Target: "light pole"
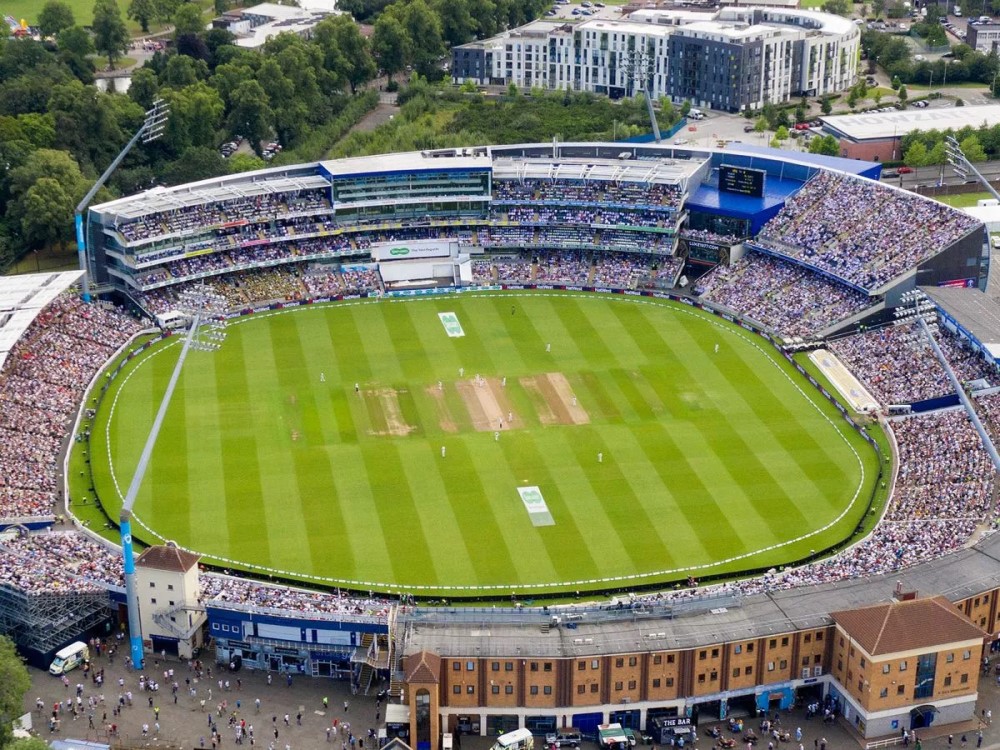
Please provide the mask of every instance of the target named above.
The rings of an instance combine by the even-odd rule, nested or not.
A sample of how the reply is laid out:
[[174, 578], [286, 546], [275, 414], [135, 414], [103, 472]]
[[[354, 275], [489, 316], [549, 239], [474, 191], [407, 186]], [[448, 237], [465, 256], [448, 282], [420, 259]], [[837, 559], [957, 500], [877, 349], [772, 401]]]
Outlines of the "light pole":
[[79, 265], [82, 272], [82, 297], [85, 302], [90, 302], [90, 294], [86, 248], [86, 239], [83, 218], [83, 213], [92, 199], [136, 143], [141, 139], [145, 143], [158, 139], [162, 134], [169, 112], [169, 103], [160, 98], [153, 101], [153, 107], [145, 113], [145, 118], [143, 123], [131, 139], [103, 173], [76, 207], [74, 216]]
[[182, 292], [177, 307], [189, 316], [191, 321], [179, 356], [151, 427], [123, 503], [119, 518], [128, 615], [131, 659], [135, 669], [142, 669], [144, 657], [139, 606], [136, 591], [135, 570], [131, 526], [134, 504], [145, 474], [161, 427], [187, 355], [190, 350], [213, 351], [219, 348], [226, 335], [226, 300], [204, 285]]

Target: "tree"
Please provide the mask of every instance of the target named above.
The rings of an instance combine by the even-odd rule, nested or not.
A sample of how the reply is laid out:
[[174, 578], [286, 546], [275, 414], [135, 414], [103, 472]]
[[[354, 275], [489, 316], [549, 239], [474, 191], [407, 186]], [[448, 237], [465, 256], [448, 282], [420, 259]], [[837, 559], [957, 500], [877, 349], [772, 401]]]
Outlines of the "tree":
[[825, 115], [830, 115], [832, 111], [833, 107], [832, 101], [833, 103], [832, 97], [828, 96], [824, 96], [821, 101], [821, 112]]
[[803, 100], [796, 106], [795, 113], [795, 118], [796, 122], [802, 122], [806, 121], [807, 117], [807, 110], [805, 101]]
[[16, 740], [12, 743], [5, 746], [5, 750], [50, 750], [50, 746], [43, 740], [37, 737], [30, 737], [26, 738], [21, 738]]
[[909, 167], [916, 168], [924, 166], [927, 160], [927, 150], [925, 145], [921, 141], [916, 141], [904, 152], [904, 164]]
[[266, 162], [262, 159], [254, 155], [236, 153], [227, 159], [228, 172], [232, 174], [258, 170], [266, 167]]
[[962, 151], [970, 162], [978, 162], [985, 161], [987, 157], [979, 139], [976, 135], [971, 135], [961, 140], [959, 145]]
[[93, 52], [93, 42], [89, 33], [83, 28], [79, 26], [72, 26], [61, 31], [57, 37], [57, 45], [61, 51], [67, 52], [84, 58]]
[[352, 93], [356, 93], [358, 86], [363, 85], [374, 77], [376, 69], [368, 41], [360, 32], [358, 26], [349, 16], [342, 15], [325, 19], [315, 28], [313, 39], [323, 49], [326, 60], [323, 65], [329, 70], [338, 65], [350, 85]]
[[216, 149], [204, 147], [191, 147], [184, 152], [181, 157], [167, 166], [163, 173], [166, 183], [176, 185], [201, 180], [220, 175], [226, 172], [225, 160]]
[[947, 149], [943, 140], [937, 140], [928, 152], [925, 162], [928, 165], [941, 165], [947, 163]]
[[199, 34], [206, 30], [200, 6], [196, 3], [185, 3], [177, 9], [172, 18], [175, 29], [175, 40], [180, 37], [186, 34]]
[[39, 12], [38, 21], [38, 26], [44, 37], [54, 37], [64, 29], [74, 26], [75, 22], [74, 16], [70, 7], [60, 0], [48, 0]]
[[880, 18], [884, 14], [886, 5], [886, 0], [873, 0], [873, 9], [876, 19]]
[[27, 192], [22, 203], [21, 227], [26, 242], [36, 247], [42, 245], [49, 249], [56, 241], [67, 237], [73, 220], [73, 200], [58, 181], [50, 177], [43, 177], [38, 179]]
[[202, 61], [197, 61], [185, 55], [178, 54], [170, 56], [163, 77], [163, 84], [177, 89], [194, 84], [200, 79], [207, 76], [207, 65]]
[[230, 112], [227, 124], [231, 133], [240, 135], [247, 138], [256, 155], [263, 157], [261, 142], [271, 136], [274, 122], [274, 114], [268, 103], [266, 94], [260, 84], [254, 80], [248, 80], [241, 83], [232, 93], [230, 100]]
[[158, 16], [158, 8], [156, 0], [132, 0], [127, 11], [127, 17], [139, 23], [143, 33], [148, 33], [150, 22], [156, 20]]
[[153, 102], [157, 96], [159, 86], [156, 74], [150, 69], [144, 67], [135, 71], [132, 75], [132, 79], [131, 84], [128, 90], [128, 96], [134, 101], [141, 105], [147, 111], [152, 108]]
[[831, 135], [824, 135], [826, 136], [812, 138], [809, 148], [809, 152], [815, 154], [819, 154], [831, 156], [840, 156], [840, 146], [836, 137]]
[[842, 16], [849, 16], [851, 8], [850, 3], [846, 0], [825, 0], [821, 7], [824, 12], [830, 13]]
[[[445, 49], [440, 18], [428, 5], [424, 0], [410, 0], [403, 10], [402, 22], [410, 39], [414, 41], [409, 50], [409, 56], [415, 71], [430, 81], [435, 80], [439, 77], [438, 59], [444, 54]], [[395, 10], [399, 5], [393, 5], [388, 12]]]
[[898, 89], [897, 94], [899, 101], [905, 103], [908, 99], [908, 91], [905, 84], [900, 84]]
[[440, 18], [443, 36], [449, 46], [456, 46], [469, 41], [472, 37], [476, 24], [471, 14], [468, 0], [435, 0], [433, 7]]
[[94, 15], [92, 25], [92, 29], [94, 36], [94, 46], [97, 52], [107, 57], [111, 68], [114, 68], [114, 63], [129, 49], [130, 39], [127, 29], [116, 0], [96, 0], [94, 7]]
[[11, 726], [15, 718], [21, 715], [24, 696], [30, 687], [30, 680], [28, 672], [16, 651], [12, 642], [6, 636], [0, 636], [0, 747], [6, 747], [11, 737]]
[[390, 81], [396, 73], [402, 71], [409, 54], [410, 39], [401, 22], [396, 18], [387, 14], [379, 17], [374, 26], [371, 42], [371, 46], [376, 59]]
[[788, 128], [782, 125], [777, 128], [774, 138], [780, 142], [787, 140], [789, 137], [789, 132]]
[[215, 14], [220, 16], [226, 12], [230, 9], [230, 4], [229, 0], [214, 0], [214, 8]]

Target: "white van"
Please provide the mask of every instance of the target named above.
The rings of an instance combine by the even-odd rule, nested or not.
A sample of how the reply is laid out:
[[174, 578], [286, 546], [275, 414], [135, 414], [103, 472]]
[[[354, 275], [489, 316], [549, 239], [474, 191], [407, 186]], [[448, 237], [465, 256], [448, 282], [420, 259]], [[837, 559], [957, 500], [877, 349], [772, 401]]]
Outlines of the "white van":
[[534, 738], [530, 730], [526, 728], [522, 728], [500, 735], [497, 739], [491, 750], [533, 750]]
[[700, 120], [705, 119], [706, 116], [704, 112], [699, 109], [691, 108], [688, 113], [688, 117], [695, 120]]
[[61, 675], [81, 665], [89, 659], [89, 650], [87, 644], [81, 641], [77, 641], [62, 649], [55, 655], [54, 659], [49, 668], [49, 672], [54, 675]]
[[554, 746], [559, 748], [566, 747], [579, 748], [583, 740], [581, 730], [571, 727], [559, 729], [557, 732], [547, 733], [545, 737], [546, 745], [550, 747]]

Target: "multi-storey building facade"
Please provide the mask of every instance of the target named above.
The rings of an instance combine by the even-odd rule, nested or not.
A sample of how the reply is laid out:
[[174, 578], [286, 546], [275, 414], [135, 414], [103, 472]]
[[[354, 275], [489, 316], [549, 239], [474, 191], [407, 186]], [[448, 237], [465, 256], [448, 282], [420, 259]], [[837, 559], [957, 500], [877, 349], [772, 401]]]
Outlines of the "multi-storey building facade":
[[860, 32], [853, 22], [830, 14], [770, 7], [728, 7], [714, 12], [641, 10], [620, 21], [588, 20], [576, 25], [540, 20], [492, 38], [453, 48], [452, 74], [454, 81], [594, 92], [620, 98], [648, 91], [655, 96], [733, 112], [759, 108], [769, 102], [783, 102], [799, 95], [817, 96], [844, 90], [856, 82]]
[[985, 21], [970, 21], [967, 25], [967, 34], [966, 43], [978, 52], [989, 54], [996, 51], [1000, 40], [1000, 23], [992, 20]]

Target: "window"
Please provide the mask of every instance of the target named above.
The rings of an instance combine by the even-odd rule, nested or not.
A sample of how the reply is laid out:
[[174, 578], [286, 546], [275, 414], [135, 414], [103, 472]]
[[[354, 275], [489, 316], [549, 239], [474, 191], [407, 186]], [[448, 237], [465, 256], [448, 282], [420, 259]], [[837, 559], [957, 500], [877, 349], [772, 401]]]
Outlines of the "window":
[[775, 669], [775, 662], [771, 661], [767, 663], [767, 671], [774, 671]]
[[513, 662], [509, 661], [505, 663], [504, 667], [504, 671], [508, 672], [513, 671], [514, 666]]
[[898, 668], [900, 672], [906, 671], [907, 669], [907, 662], [908, 661], [904, 660], [899, 663], [899, 664]]
[[714, 682], [718, 680], [718, 674], [717, 670], [712, 670], [709, 676], [710, 681]]
[[946, 657], [946, 663], [953, 663], [954, 661], [954, 653], [948, 653]]
[[624, 666], [624, 659], [622, 658], [617, 658], [615, 664], [616, 668], [620, 668]]
[[552, 686], [544, 686], [543, 689], [543, 694], [546, 695], [551, 695], [552, 693]]
[[169, 600], [168, 602], [168, 606], [174, 606], [175, 604], [176, 603], [172, 600]]
[[637, 664], [637, 657], [633, 656], [629, 658], [629, 666], [634, 668]]
[[787, 660], [783, 659], [779, 661], [779, 669], [784, 670], [786, 670], [788, 665]]
[[151, 598], [151, 604], [155, 605], [157, 602], [156, 598]]
[[952, 682], [952, 678], [951, 675], [946, 675], [943, 680], [943, 684], [946, 688], [947, 687], [951, 686]]
[[752, 675], [753, 670], [753, 666], [746, 666], [744, 669], [744, 675], [747, 676]]
[[704, 684], [706, 680], [706, 677], [704, 673], [702, 673], [698, 675], [698, 677], [697, 682], [700, 684]]
[[816, 636], [816, 641], [819, 642], [823, 641], [823, 637], [824, 635], [822, 631], [817, 631]]
[[598, 691], [598, 683], [594, 683], [590, 685], [590, 692], [593, 693], [597, 693]]
[[457, 661], [453, 663], [453, 671], [460, 671], [461, 669], [461, 663]]
[[673, 687], [674, 685], [674, 678], [672, 677], [669, 677], [665, 678], [665, 686], [668, 687]]
[[546, 672], [551, 672], [552, 670], [552, 662], [545, 662], [543, 665], [543, 671]]
[[789, 643], [789, 639], [786, 635], [786, 637], [782, 637], [781, 642], [781, 646], [783, 647], [787, 647]]
[[741, 654], [742, 652], [742, 645], [737, 643], [734, 647], [734, 649], [733, 653], [736, 654]]
[[652, 681], [652, 687], [655, 688], [660, 688], [661, 686], [661, 679], [659, 678], [654, 678]]
[[491, 663], [491, 669], [494, 673], [495, 672], [499, 671], [500, 667], [500, 666], [499, 662], [495, 661]]
[[900, 696], [905, 694], [905, 686], [901, 684], [897, 686], [897, 695], [901, 695]]
[[538, 695], [538, 686], [533, 684], [530, 688], [530, 695]]
[[174, 588], [173, 584], [168, 584], [167, 588], [169, 592], [174, 590]]
[[662, 664], [662, 660], [663, 658], [661, 654], [657, 654], [653, 656], [653, 664], [656, 665], [660, 665]]
[[466, 671], [474, 671], [475, 669], [475, 662], [473, 661], [467, 661], [466, 664]]
[[719, 649], [717, 648], [713, 648], [712, 651], [712, 658], [718, 658], [719, 654]]
[[963, 684], [967, 684], [968, 682], [968, 675], [967, 673], [963, 673], [960, 677], [960, 683]]
[[454, 685], [453, 688], [453, 693], [456, 694], [461, 694], [461, 685]]
[[804, 642], [806, 643], [810, 643], [812, 639], [812, 635], [808, 633], [804, 635]]
[[740, 669], [741, 668], [737, 667], [732, 670], [732, 677], [737, 679], [740, 675]]
[[965, 650], [963, 653], [963, 660], [969, 660], [971, 657], [971, 650]]
[[617, 691], [622, 691], [623, 689], [623, 682], [620, 681], [616, 681], [614, 685], [614, 690]]
[[578, 664], [578, 671], [582, 671], [586, 669], [586, 662], [584, 661], [579, 661]]
[[582, 685], [578, 685], [577, 690], [578, 694], [584, 694], [586, 690], [586, 686], [581, 684]]
[[707, 650], [701, 650], [699, 653], [699, 660], [703, 660], [706, 659], [707, 654]]
[[770, 639], [769, 642], [768, 648], [771, 649], [775, 649], [777, 646], [777, 640], [775, 639]]
[[667, 657], [667, 664], [671, 664], [675, 663], [675, 655], [673, 654], [668, 654]]
[[491, 685], [491, 690], [492, 694], [497, 695], [498, 695], [500, 691], [500, 687], [501, 686], [493, 684], [495, 685]]
[[151, 588], [155, 588], [155, 582], [150, 581], [149, 586]]
[[879, 697], [882, 698], [886, 698], [888, 695], [888, 688], [883, 688], [880, 690]]
[[882, 673], [885, 674], [889, 674], [891, 668], [889, 664], [884, 664], [882, 667]]
[[512, 695], [513, 693], [513, 685], [507, 685], [506, 684], [505, 689], [504, 691], [506, 695]]
[[467, 694], [471, 694], [470, 695], [475, 693], [475, 689], [473, 685], [468, 685], [466, 690]]
[[538, 670], [538, 663], [536, 662], [531, 662], [530, 665], [530, 671], [535, 672], [539, 671]]
[[631, 690], [635, 690], [637, 686], [637, 684], [636, 680], [630, 680], [628, 683], [628, 689]]
[[802, 658], [802, 666], [808, 666], [810, 660], [808, 656], [806, 656]]
[[860, 662], [860, 666], [863, 670], [866, 666], [866, 659], [863, 657], [861, 657]]
[[594, 658], [591, 662], [591, 670], [595, 670], [599, 669], [599, 660]]
[[754, 644], [752, 643], [748, 643], [746, 647], [746, 652], [749, 653], [753, 653], [754, 649]]

